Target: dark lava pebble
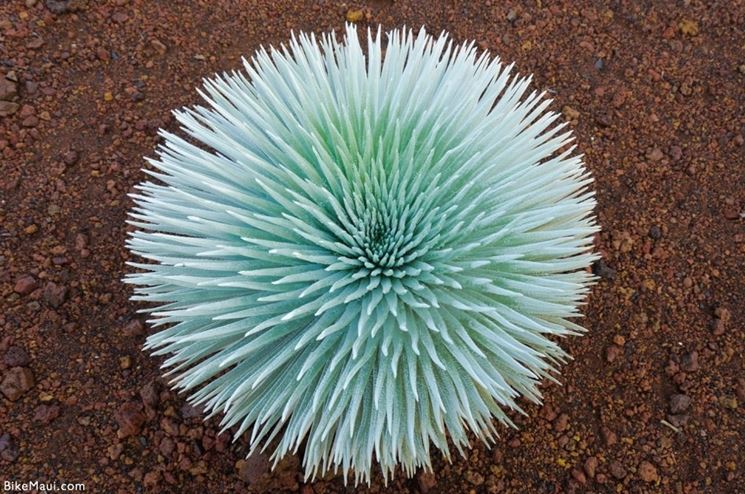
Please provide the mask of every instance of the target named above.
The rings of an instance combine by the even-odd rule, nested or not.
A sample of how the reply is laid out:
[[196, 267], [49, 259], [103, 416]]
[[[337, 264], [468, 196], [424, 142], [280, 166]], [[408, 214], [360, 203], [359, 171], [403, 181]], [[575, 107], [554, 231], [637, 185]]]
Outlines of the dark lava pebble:
[[18, 458], [19, 454], [19, 450], [16, 443], [13, 438], [10, 434], [6, 432], [7, 433], [0, 433], [0, 464], [5, 463], [12, 463]]
[[22, 348], [18, 346], [11, 346], [5, 353], [3, 357], [3, 363], [10, 367], [19, 367], [27, 366], [31, 361], [29, 356], [27, 352]]
[[690, 406], [691, 402], [691, 398], [689, 396], [681, 394], [676, 394], [671, 397], [670, 402], [670, 409], [671, 413], [675, 414], [679, 414], [687, 411]]
[[603, 259], [599, 259], [593, 264], [592, 269], [594, 274], [604, 279], [611, 280], [615, 279], [616, 271], [607, 264]]
[[4, 375], [0, 384], [0, 393], [12, 402], [18, 400], [28, 391], [34, 386], [35, 382], [33, 374], [30, 369], [23, 367], [11, 367]]

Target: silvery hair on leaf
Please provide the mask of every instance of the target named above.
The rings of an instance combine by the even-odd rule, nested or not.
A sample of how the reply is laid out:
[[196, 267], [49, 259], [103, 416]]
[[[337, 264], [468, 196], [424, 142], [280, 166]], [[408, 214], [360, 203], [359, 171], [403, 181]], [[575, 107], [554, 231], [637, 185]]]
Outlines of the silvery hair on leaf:
[[223, 414], [221, 425], [250, 435], [251, 451], [275, 444], [274, 461], [300, 449], [308, 479], [333, 469], [367, 482], [376, 463], [387, 481], [399, 464], [410, 477], [419, 466], [430, 470], [432, 445], [450, 459], [450, 444], [463, 455], [470, 433], [489, 444], [497, 435], [493, 419], [512, 426], [507, 411], [518, 410], [517, 398], [540, 402], [538, 384], [568, 358], [554, 339], [585, 331], [573, 321], [594, 277], [585, 269], [593, 262], [594, 200], [588, 172], [569, 144], [572, 139], [541, 93], [527, 92], [530, 82], [471, 44], [457, 45], [444, 33], [439, 38], [405, 29], [367, 34], [364, 52], [355, 27], [348, 25], [342, 42], [334, 34], [293, 36], [288, 46], [259, 50], [243, 69], [206, 80], [200, 93], [207, 104], [174, 112], [187, 138], [161, 130], [164, 141], [146, 173], [155, 179], [138, 185], [129, 222], [137, 228], [126, 242], [131, 251], [150, 262], [130, 264], [139, 269], [125, 280], [136, 285], [133, 300], [151, 302], [151, 326], [162, 329], [148, 338], [146, 348], [164, 356], [175, 388], [189, 393], [191, 403], [204, 405], [210, 415]]

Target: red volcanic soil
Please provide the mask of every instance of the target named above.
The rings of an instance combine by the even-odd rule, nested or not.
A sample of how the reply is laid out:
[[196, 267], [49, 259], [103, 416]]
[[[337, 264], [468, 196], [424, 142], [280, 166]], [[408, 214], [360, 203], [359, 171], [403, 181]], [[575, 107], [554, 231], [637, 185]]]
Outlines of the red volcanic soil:
[[[597, 1], [337, 1], [201, 0], [4, 0], [0, 10], [0, 481], [81, 482], [94, 493], [172, 492], [189, 493], [257, 492], [602, 493], [744, 493], [745, 479], [745, 3], [686, 0]], [[600, 278], [585, 307], [588, 335], [563, 342], [575, 360], [562, 369], [561, 386], [546, 383], [544, 406], [525, 405], [528, 417], [513, 416], [520, 429], [500, 428], [502, 436], [490, 450], [476, 440], [467, 456], [450, 464], [435, 454], [435, 472], [407, 479], [401, 474], [386, 487], [377, 473], [370, 486], [345, 487], [340, 476], [304, 483], [300, 457], [288, 457], [271, 473], [266, 455], [245, 460], [246, 440], [218, 434], [218, 421], [206, 421], [159, 377], [160, 360], [140, 352], [147, 330], [121, 281], [130, 255], [125, 249], [127, 194], [142, 179], [143, 155], [153, 155], [158, 128], [176, 129], [170, 109], [199, 102], [195, 89], [205, 75], [239, 66], [240, 56], [287, 39], [291, 30], [324, 31], [341, 28], [348, 17], [362, 26], [426, 26], [430, 32], [449, 31], [457, 41], [473, 40], [534, 77], [535, 88], [548, 90], [576, 133], [577, 143], [595, 177], [601, 232], [596, 240], [604, 259], [593, 267]]]

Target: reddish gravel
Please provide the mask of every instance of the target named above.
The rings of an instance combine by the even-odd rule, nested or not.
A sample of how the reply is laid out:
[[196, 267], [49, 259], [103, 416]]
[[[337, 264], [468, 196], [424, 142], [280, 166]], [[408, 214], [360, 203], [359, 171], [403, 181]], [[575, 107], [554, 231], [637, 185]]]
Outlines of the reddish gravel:
[[[332, 1], [206, 0], [7, 0], [0, 3], [0, 469], [0, 480], [84, 482], [88, 492], [300, 492], [547, 493], [568, 492], [745, 493], [745, 113], [745, 6], [742, 2], [666, 1], [373, 1], [345, 4]], [[370, 487], [345, 488], [339, 476], [304, 484], [298, 456], [285, 459], [272, 474], [266, 456], [245, 459], [246, 440], [231, 444], [229, 435], [217, 435], [217, 421], [207, 422], [158, 378], [160, 361], [140, 352], [146, 332], [124, 285], [127, 194], [142, 178], [143, 155], [152, 155], [158, 127], [175, 128], [169, 109], [198, 102], [195, 86], [214, 71], [238, 67], [240, 55], [287, 38], [291, 29], [321, 31], [341, 28], [346, 17], [363, 25], [426, 26], [431, 32], [450, 31], [457, 40], [473, 40], [534, 75], [535, 87], [548, 89], [577, 133], [577, 142], [596, 178], [602, 260], [593, 268], [601, 278], [586, 306], [589, 336], [564, 343], [576, 360], [564, 368], [561, 386], [545, 385], [546, 405], [525, 407], [530, 417], [514, 417], [520, 430], [506, 430], [491, 451], [476, 441], [468, 457], [449, 464], [436, 457], [435, 473], [397, 479], [386, 488], [377, 476]]]

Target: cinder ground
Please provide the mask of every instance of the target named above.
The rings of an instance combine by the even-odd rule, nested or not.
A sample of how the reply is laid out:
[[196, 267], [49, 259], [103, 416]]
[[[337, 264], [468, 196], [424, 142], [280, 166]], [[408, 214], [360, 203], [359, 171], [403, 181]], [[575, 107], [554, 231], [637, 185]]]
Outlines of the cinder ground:
[[[143, 0], [6, 0], [0, 3], [0, 369], [4, 385], [0, 401], [0, 480], [85, 482], [88, 492], [304, 492], [556, 493], [560, 492], [745, 493], [745, 380], [744, 376], [745, 258], [745, 6], [742, 2], [670, 1], [370, 1], [345, 4], [333, 1]], [[346, 488], [338, 476], [303, 484], [299, 458], [290, 458], [269, 474], [265, 457], [244, 462], [245, 440], [231, 445], [228, 435], [216, 436], [216, 420], [203, 424], [199, 414], [158, 380], [159, 361], [140, 352], [146, 332], [120, 279], [125, 272], [126, 194], [142, 178], [143, 155], [153, 154], [157, 127], [175, 128], [169, 109], [197, 102], [195, 87], [204, 75], [238, 66], [240, 55], [287, 38], [291, 29], [321, 31], [341, 28], [348, 15], [362, 26], [426, 26], [432, 33], [447, 29], [459, 41], [472, 39], [534, 77], [536, 87], [548, 89], [576, 132], [578, 144], [595, 176], [601, 232], [597, 243], [605, 259], [594, 268], [601, 278], [586, 306], [588, 337], [565, 341], [576, 360], [563, 369], [562, 386], [546, 385], [544, 407], [526, 406], [531, 418], [515, 417], [520, 430], [506, 430], [490, 451], [476, 442], [468, 457], [449, 464], [437, 458], [434, 474], [398, 479], [385, 488], [377, 477], [370, 487]]]

